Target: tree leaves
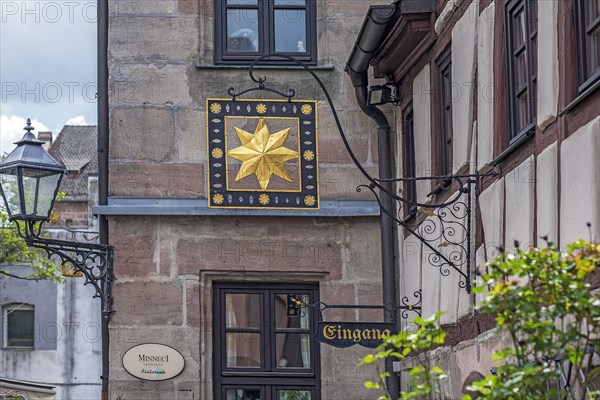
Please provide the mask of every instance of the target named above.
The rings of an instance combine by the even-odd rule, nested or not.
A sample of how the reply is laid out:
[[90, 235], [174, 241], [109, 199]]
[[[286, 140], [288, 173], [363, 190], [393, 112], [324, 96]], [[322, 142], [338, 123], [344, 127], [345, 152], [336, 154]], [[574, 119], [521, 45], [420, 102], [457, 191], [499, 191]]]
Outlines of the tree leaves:
[[[592, 293], [586, 279], [600, 264], [600, 245], [581, 240], [568, 246], [563, 252], [551, 243], [544, 249], [517, 249], [515, 254], [502, 253], [497, 259], [487, 264], [487, 272], [482, 275], [482, 281], [474, 291], [484, 294], [484, 287], [490, 288], [479, 308], [482, 313], [495, 316], [500, 335], [505, 333], [511, 340], [511, 344], [492, 355], [499, 365], [494, 374], [468, 386], [467, 390], [480, 393], [479, 400], [522, 400], [555, 398], [576, 399], [600, 399], [600, 393], [591, 391], [590, 384], [600, 377], [600, 367], [590, 368], [590, 349], [600, 349], [600, 292]], [[416, 331], [399, 333], [390, 337], [377, 349], [378, 353], [363, 358], [362, 364], [379, 363], [387, 357], [409, 361], [413, 366], [409, 371], [409, 391], [401, 393], [401, 399], [437, 399], [442, 397], [440, 382], [447, 377], [442, 370], [435, 366], [426, 351], [444, 343], [445, 334], [438, 322], [441, 312], [429, 318], [415, 318]], [[385, 392], [379, 399], [391, 399], [385, 389], [385, 374], [379, 374], [379, 381], [367, 386]], [[571, 368], [571, 380], [567, 386], [559, 376], [561, 368]], [[471, 396], [465, 395], [462, 400], [470, 400]], [[582, 397], [583, 390], [587, 390], [587, 397]]]
[[[46, 253], [39, 249], [30, 248], [19, 235], [16, 228], [8, 219], [7, 215], [0, 209], [0, 278], [9, 276], [14, 278], [32, 280], [48, 280], [54, 282], [59, 282], [63, 280], [62, 276], [59, 273], [56, 265], [47, 258]], [[10, 266], [19, 267], [19, 273], [11, 273], [5, 268]]]
[[[512, 345], [503, 349], [494, 355], [501, 362], [495, 376], [474, 384], [468, 389], [481, 392], [484, 400], [501, 399], [527, 400], [534, 398], [555, 398], [562, 389], [562, 398], [572, 398], [589, 384], [584, 378], [587, 368], [586, 350], [593, 346], [599, 347], [600, 295], [591, 292], [585, 278], [600, 264], [600, 249], [597, 245], [581, 240], [568, 246], [566, 251], [561, 251], [550, 243], [548, 247], [543, 249], [517, 250], [515, 255], [502, 255], [488, 265], [487, 271], [482, 280], [491, 288], [480, 308], [483, 313], [495, 315], [497, 324], [512, 340]], [[571, 376], [573, 380], [567, 387], [559, 381], [557, 369], [558, 362], [570, 364], [573, 369]]]

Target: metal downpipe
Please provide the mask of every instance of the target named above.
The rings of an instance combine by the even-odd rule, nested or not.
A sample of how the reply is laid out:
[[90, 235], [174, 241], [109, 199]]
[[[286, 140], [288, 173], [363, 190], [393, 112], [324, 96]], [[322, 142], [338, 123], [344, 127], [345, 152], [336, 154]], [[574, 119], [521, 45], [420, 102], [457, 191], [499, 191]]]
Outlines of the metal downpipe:
[[[377, 122], [378, 144], [378, 160], [379, 176], [382, 180], [381, 184], [386, 191], [393, 192], [392, 183], [384, 180], [393, 178], [390, 149], [392, 148], [390, 139], [391, 129], [385, 115], [377, 108], [368, 106], [366, 101], [367, 95], [367, 87], [361, 86], [355, 88], [356, 97], [361, 110], [371, 118]], [[382, 212], [380, 218], [382, 273], [383, 303], [397, 305], [397, 298], [395, 262], [395, 248], [394, 231], [396, 226], [391, 215]], [[392, 399], [397, 399], [399, 395], [399, 378], [393, 371], [392, 358], [386, 358], [386, 371], [390, 373], [387, 384]], [[394, 213], [394, 205], [390, 196], [381, 191], [380, 196], [382, 208]], [[384, 318], [385, 322], [392, 322], [397, 325], [395, 312], [385, 312]]]
[[[98, 128], [98, 183], [99, 205], [107, 205], [108, 197], [108, 160], [109, 136], [108, 121], [109, 117], [108, 104], [108, 63], [107, 59], [108, 49], [108, 13], [109, 9], [108, 0], [97, 0], [98, 11], [97, 32], [97, 76], [98, 98], [97, 108]], [[102, 379], [101, 400], [109, 400], [109, 350], [110, 346], [109, 335], [109, 324], [110, 314], [105, 312], [105, 304], [102, 304], [101, 321], [102, 353]], [[101, 244], [108, 244], [108, 221], [106, 216], [98, 214], [99, 232], [99, 239]], [[112, 274], [112, 270], [108, 272]]]
[[[380, 199], [382, 208], [388, 211], [391, 215], [382, 211], [380, 218], [382, 269], [382, 280], [383, 300], [384, 304], [396, 305], [398, 296], [395, 266], [395, 233], [396, 227], [392, 216], [395, 210], [392, 198], [384, 192], [393, 193], [391, 182], [384, 180], [392, 178], [391, 137], [390, 125], [384, 113], [376, 107], [369, 106], [367, 101], [368, 87], [368, 72], [373, 55], [383, 39], [388, 25], [392, 19], [396, 9], [395, 5], [387, 6], [371, 6], [369, 10], [346, 66], [346, 71], [350, 77], [353, 84], [358, 105], [363, 112], [377, 123], [378, 141], [378, 162], [380, 183], [383, 189], [380, 193]], [[400, 388], [399, 376], [393, 372], [392, 358], [387, 358], [385, 368], [389, 375], [386, 382], [389, 394], [393, 400], [399, 398]], [[393, 322], [398, 326], [396, 319], [395, 311], [384, 313], [385, 322]]]

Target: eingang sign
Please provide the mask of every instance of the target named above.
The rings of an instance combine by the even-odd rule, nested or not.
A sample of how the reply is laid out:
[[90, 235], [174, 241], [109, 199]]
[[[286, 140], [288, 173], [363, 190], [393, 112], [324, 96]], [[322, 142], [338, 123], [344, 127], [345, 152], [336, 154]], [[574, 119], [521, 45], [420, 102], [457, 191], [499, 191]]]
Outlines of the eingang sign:
[[340, 348], [349, 347], [357, 344], [369, 348], [374, 348], [381, 344], [385, 338], [395, 333], [395, 325], [392, 323], [366, 323], [344, 322], [321, 322], [317, 323], [317, 332], [315, 337], [318, 342]]
[[124, 367], [127, 372], [136, 377], [144, 380], [155, 381], [160, 381], [170, 379], [180, 374], [184, 368], [185, 364], [184, 356], [172, 347], [161, 344], [148, 343], [150, 344], [141, 344], [133, 347], [126, 351], [123, 356], [122, 361]]

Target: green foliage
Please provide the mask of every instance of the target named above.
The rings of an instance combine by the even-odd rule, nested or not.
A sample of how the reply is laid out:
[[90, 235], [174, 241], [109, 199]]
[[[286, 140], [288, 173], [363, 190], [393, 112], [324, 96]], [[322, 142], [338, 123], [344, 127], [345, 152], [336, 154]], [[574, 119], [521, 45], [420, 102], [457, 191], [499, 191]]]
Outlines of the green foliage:
[[11, 391], [7, 393], [1, 393], [0, 391], [0, 400], [29, 400], [29, 397], [14, 391]]
[[[581, 240], [568, 246], [567, 251], [561, 251], [550, 243], [543, 249], [518, 250], [514, 255], [504, 253], [488, 265], [481, 284], [476, 289], [477, 293], [489, 289], [479, 309], [484, 313], [495, 316], [499, 334], [508, 334], [511, 345], [493, 354], [499, 366], [495, 373], [468, 387], [469, 391], [480, 393], [479, 399], [489, 400], [574, 399], [600, 399], [600, 392], [593, 392], [593, 382], [599, 382], [600, 367], [590, 368], [590, 356], [585, 352], [591, 348], [600, 349], [600, 294], [592, 292], [585, 278], [600, 266], [600, 245]], [[364, 358], [363, 363], [370, 364], [392, 357], [400, 360], [428, 350], [435, 345], [443, 343], [444, 335], [437, 322], [440, 313], [429, 319], [416, 319], [418, 330], [413, 333], [400, 333], [391, 337], [377, 349], [378, 353]], [[400, 399], [434, 399], [440, 397], [440, 382], [446, 375], [432, 363], [425, 353], [415, 358], [417, 365], [410, 372], [409, 392], [402, 393]], [[571, 383], [566, 389], [561, 384], [556, 360], [562, 360], [563, 365], [572, 364]], [[385, 391], [377, 400], [391, 400], [385, 386], [386, 373], [382, 373], [377, 382], [366, 382], [366, 387]], [[471, 399], [470, 395], [464, 395], [463, 400]]]
[[[418, 317], [413, 321], [417, 327], [416, 331], [410, 332], [404, 331], [389, 337], [376, 349], [377, 353], [368, 355], [362, 359], [362, 364], [377, 364], [390, 357], [396, 360], [402, 360], [419, 354], [436, 345], [444, 344], [445, 333], [441, 328], [438, 321], [442, 313], [437, 313], [432, 317], [425, 319]], [[432, 399], [441, 393], [440, 382], [447, 377], [441, 369], [436, 366], [432, 365], [431, 359], [425, 354], [414, 358], [415, 365], [409, 372], [410, 377], [409, 386], [413, 389], [409, 392], [404, 392], [401, 396], [401, 400], [418, 399]], [[384, 393], [377, 400], [392, 400], [386, 387], [385, 380], [390, 374], [379, 372], [377, 381], [371, 381], [365, 382], [365, 387], [382, 391]]]
[[[47, 280], [55, 282], [59, 282], [63, 279], [58, 270], [56, 265], [48, 259], [45, 252], [39, 249], [30, 248], [19, 235], [16, 228], [8, 219], [7, 215], [0, 208], [0, 266], [17, 266], [30, 267], [32, 272], [22, 277], [32, 280]], [[0, 267], [0, 278], [8, 276], [16, 276], [10, 274], [5, 270]], [[21, 277], [20, 274], [15, 277]]]
[[[485, 400], [506, 399], [558, 398], [558, 379], [555, 360], [560, 359], [571, 363], [573, 381], [561, 398], [581, 398], [582, 388], [588, 387], [596, 372], [588, 373], [587, 379], [583, 379], [589, 367], [585, 351], [592, 346], [600, 349], [600, 295], [591, 293], [586, 277], [600, 265], [600, 246], [581, 240], [568, 246], [567, 252], [562, 252], [551, 244], [545, 249], [517, 250], [516, 255], [504, 254], [488, 265], [488, 272], [483, 275], [483, 283], [490, 288], [481, 307], [482, 312], [496, 316], [496, 322], [499, 328], [508, 333], [512, 344], [494, 355], [501, 362], [496, 374], [474, 384], [470, 390], [479, 391]], [[598, 398], [588, 392], [587, 398]]]

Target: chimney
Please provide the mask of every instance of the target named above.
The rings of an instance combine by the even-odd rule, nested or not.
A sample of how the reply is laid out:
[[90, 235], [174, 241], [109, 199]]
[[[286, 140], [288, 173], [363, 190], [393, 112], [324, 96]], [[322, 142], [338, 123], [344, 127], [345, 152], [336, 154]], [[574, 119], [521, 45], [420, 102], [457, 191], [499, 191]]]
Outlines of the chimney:
[[46, 143], [42, 146], [47, 150], [48, 150], [52, 144], [53, 140], [52, 132], [46, 131], [48, 132], [40, 132], [42, 131], [38, 132], [38, 140], [44, 141]]

